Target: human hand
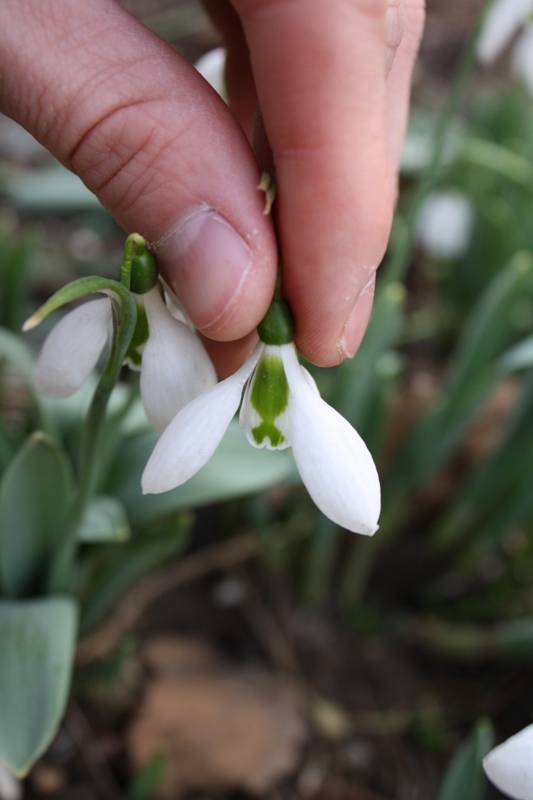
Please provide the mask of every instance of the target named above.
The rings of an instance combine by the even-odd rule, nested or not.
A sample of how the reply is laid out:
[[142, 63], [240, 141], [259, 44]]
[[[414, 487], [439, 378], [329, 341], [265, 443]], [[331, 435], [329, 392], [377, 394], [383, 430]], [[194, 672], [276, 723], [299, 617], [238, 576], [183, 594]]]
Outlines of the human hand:
[[[0, 109], [23, 125], [65, 165], [76, 172], [127, 232], [137, 231], [154, 244], [163, 274], [180, 298], [192, 322], [205, 337], [220, 374], [232, 372], [252, 347], [255, 329], [271, 301], [277, 270], [277, 247], [272, 218], [263, 216], [264, 198], [256, 189], [260, 172], [244, 131], [249, 135], [258, 98], [276, 169], [276, 223], [283, 264], [283, 292], [296, 318], [296, 345], [307, 359], [327, 367], [355, 353], [365, 330], [371, 308], [375, 271], [386, 248], [396, 190], [398, 164], [406, 121], [411, 72], [423, 24], [423, 0], [375, 0], [311, 0], [280, 3], [272, 0], [208, 0], [207, 6], [228, 47], [227, 82], [233, 114], [202, 78], [171, 48], [111, 0], [4, 0], [0, 37]], [[404, 8], [405, 30], [401, 38], [401, 4]]]

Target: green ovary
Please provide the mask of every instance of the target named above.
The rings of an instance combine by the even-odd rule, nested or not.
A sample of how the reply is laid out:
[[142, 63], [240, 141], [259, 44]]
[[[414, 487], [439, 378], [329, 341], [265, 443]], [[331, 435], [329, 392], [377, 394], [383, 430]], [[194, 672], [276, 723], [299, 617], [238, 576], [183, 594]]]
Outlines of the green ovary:
[[251, 390], [250, 403], [261, 419], [261, 423], [252, 429], [252, 434], [256, 443], [260, 446], [267, 437], [270, 441], [271, 446], [275, 448], [284, 443], [285, 437], [275, 424], [276, 419], [287, 409], [289, 398], [289, 389], [282, 361], [278, 356], [265, 355], [261, 359], [256, 369]]

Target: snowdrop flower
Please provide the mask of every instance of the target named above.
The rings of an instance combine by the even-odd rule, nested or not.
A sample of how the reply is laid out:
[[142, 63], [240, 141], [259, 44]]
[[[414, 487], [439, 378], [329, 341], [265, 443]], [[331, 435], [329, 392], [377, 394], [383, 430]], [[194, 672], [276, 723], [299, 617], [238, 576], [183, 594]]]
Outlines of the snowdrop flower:
[[203, 467], [214, 453], [242, 400], [240, 420], [251, 445], [271, 449], [281, 449], [291, 446], [303, 482], [316, 505], [329, 519], [354, 532], [371, 535], [376, 531], [380, 508], [380, 486], [375, 464], [363, 440], [345, 419], [322, 399], [312, 377], [299, 363], [292, 337], [293, 333], [292, 318], [284, 301], [276, 298], [258, 329], [260, 340], [253, 353], [238, 371], [183, 407], [162, 434], [146, 466], [142, 479], [143, 493], [162, 493], [185, 483]]
[[514, 48], [512, 58], [512, 66], [514, 74], [524, 82], [529, 91], [533, 94], [533, 0], [495, 0], [488, 12], [477, 46], [477, 53], [479, 61], [485, 65], [493, 63], [501, 54], [514, 35], [522, 28], [522, 32]]
[[533, 723], [510, 738], [502, 744], [493, 749], [483, 760], [483, 767], [490, 780], [503, 792], [516, 800], [533, 800]]
[[464, 254], [468, 248], [470, 241], [473, 222], [473, 210], [471, 202], [465, 194], [457, 191], [441, 191], [430, 194], [423, 203], [416, 222], [416, 237], [420, 245], [426, 252], [435, 257], [445, 259], [452, 259], [457, 258]]
[[[127, 362], [132, 368], [141, 370], [140, 388], [143, 404], [149, 421], [157, 430], [162, 431], [178, 411], [192, 399], [216, 383], [216, 373], [200, 340], [187, 324], [174, 318], [167, 308], [161, 296], [155, 272], [151, 287], [143, 293], [135, 293], [135, 289], [144, 290], [146, 286], [136, 286], [132, 275], [132, 289], [135, 294], [138, 311], [136, 330], [126, 358]], [[45, 396], [60, 399], [68, 397], [78, 390], [95, 367], [105, 346], [113, 334], [113, 311], [111, 299], [106, 297], [85, 303], [70, 312], [52, 329], [44, 343], [36, 366], [34, 382], [38, 391]]]

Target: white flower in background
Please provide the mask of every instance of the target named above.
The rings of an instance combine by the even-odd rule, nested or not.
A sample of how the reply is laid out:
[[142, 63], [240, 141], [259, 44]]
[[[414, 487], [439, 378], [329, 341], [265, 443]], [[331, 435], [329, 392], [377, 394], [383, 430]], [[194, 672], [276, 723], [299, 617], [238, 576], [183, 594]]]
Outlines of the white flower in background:
[[14, 777], [7, 767], [0, 761], [0, 800], [22, 800], [22, 784], [18, 779]]
[[193, 400], [179, 412], [161, 436], [148, 462], [142, 477], [143, 493], [162, 493], [185, 483], [203, 467], [214, 453], [242, 400], [240, 421], [252, 446], [282, 449], [291, 446], [302, 480], [315, 504], [330, 519], [351, 531], [371, 536], [376, 531], [380, 508], [380, 484], [375, 464], [363, 440], [345, 419], [322, 399], [311, 375], [299, 364], [291, 333], [276, 344], [260, 341], [246, 362], [236, 373]]
[[484, 64], [491, 64], [499, 57], [511, 39], [527, 21], [533, 11], [533, 0], [495, 0], [489, 9], [484, 22], [477, 45], [477, 53], [479, 61]]
[[[162, 431], [178, 411], [192, 399], [216, 383], [216, 373], [200, 340], [186, 324], [174, 318], [168, 310], [156, 285], [145, 294], [136, 296], [138, 311], [138, 323], [136, 334], [140, 329], [141, 339], [131, 344], [127, 360], [131, 367], [141, 369], [140, 387], [143, 404], [149, 421], [157, 430]], [[83, 304], [67, 314], [51, 331], [44, 342], [35, 370], [35, 386], [42, 395], [58, 399], [66, 398], [78, 390], [95, 367], [101, 354], [113, 331], [112, 308], [111, 299], [105, 297]]]
[[226, 100], [226, 95], [225, 80], [224, 76], [227, 52], [224, 47], [218, 47], [208, 52], [198, 59], [194, 65], [196, 69], [207, 81], [224, 100]]
[[439, 191], [429, 195], [422, 205], [416, 223], [416, 238], [421, 248], [436, 258], [449, 259], [457, 258], [464, 254], [468, 248], [470, 241], [473, 223], [474, 213], [472, 205], [467, 196], [458, 191]]
[[513, 50], [512, 59], [512, 67], [515, 75], [522, 80], [530, 94], [533, 96], [533, 25], [530, 21], [525, 27]]
[[488, 777], [503, 793], [516, 800], [533, 800], [533, 723], [510, 738], [502, 744], [493, 749], [483, 760], [483, 767]]
[[492, 64], [501, 54], [512, 38], [522, 29], [513, 51], [512, 60], [513, 73], [524, 82], [529, 91], [533, 94], [533, 0], [495, 0], [488, 12], [477, 45], [477, 53], [479, 61], [485, 65]]

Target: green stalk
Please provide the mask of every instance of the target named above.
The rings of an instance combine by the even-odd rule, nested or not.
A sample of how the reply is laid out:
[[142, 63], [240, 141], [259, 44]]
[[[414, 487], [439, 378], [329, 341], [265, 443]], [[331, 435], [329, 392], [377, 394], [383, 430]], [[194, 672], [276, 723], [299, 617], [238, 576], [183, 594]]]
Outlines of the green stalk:
[[533, 167], [528, 159], [499, 144], [476, 137], [470, 136], [464, 142], [457, 159], [467, 164], [474, 165], [490, 171], [516, 184], [529, 192], [533, 192]]
[[[70, 593], [77, 548], [77, 532], [93, 492], [98, 452], [108, 404], [112, 392], [119, 378], [126, 353], [135, 330], [137, 311], [135, 299], [126, 287], [118, 282], [101, 279], [101, 290], [105, 287], [112, 296], [116, 305], [120, 305], [120, 318], [117, 322], [116, 306], [113, 306], [113, 321], [114, 329], [111, 351], [95, 391], [85, 422], [83, 431], [78, 482], [78, 491], [73, 504], [70, 523], [63, 543], [60, 549], [49, 580], [49, 593]], [[125, 248], [123, 266], [131, 252]]]
[[79, 489], [72, 520], [78, 525], [84, 514], [93, 489], [95, 466], [102, 428], [104, 423], [108, 404], [111, 394], [119, 378], [125, 356], [135, 329], [137, 313], [136, 304], [132, 295], [128, 293], [122, 298], [121, 318], [118, 325], [114, 314], [114, 334], [111, 352], [94, 394], [84, 427], [81, 452], [79, 478]]

